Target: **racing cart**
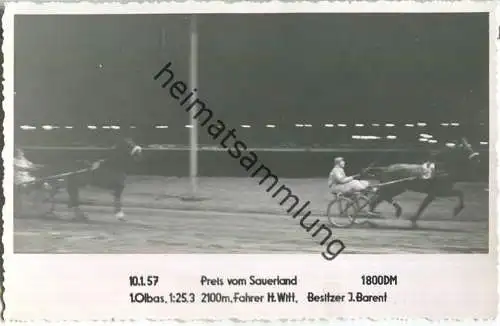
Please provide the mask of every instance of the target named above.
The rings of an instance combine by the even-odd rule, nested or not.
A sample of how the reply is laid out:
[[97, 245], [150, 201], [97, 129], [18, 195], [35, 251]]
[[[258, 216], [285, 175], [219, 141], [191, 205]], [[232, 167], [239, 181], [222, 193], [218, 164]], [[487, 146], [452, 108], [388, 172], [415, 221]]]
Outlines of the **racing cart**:
[[[66, 178], [71, 175], [83, 174], [96, 168], [92, 166], [69, 172], [54, 174], [53, 168], [42, 165], [36, 165], [36, 169], [30, 172], [22, 171], [15, 171], [14, 194], [14, 215], [17, 216], [34, 213], [38, 215], [50, 216], [54, 216], [55, 201], [55, 197], [60, 191], [66, 187]], [[90, 165], [87, 161], [85, 165]], [[92, 164], [99, 163], [99, 161]]]

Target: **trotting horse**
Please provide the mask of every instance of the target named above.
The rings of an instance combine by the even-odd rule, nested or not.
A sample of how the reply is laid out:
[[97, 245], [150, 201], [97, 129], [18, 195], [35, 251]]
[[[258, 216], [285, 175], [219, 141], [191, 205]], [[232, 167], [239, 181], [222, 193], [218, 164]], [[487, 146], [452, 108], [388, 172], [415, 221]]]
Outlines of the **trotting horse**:
[[[370, 211], [373, 212], [378, 205], [384, 201], [392, 204], [396, 210], [396, 216], [400, 217], [402, 213], [402, 208], [393, 198], [406, 191], [412, 191], [425, 194], [427, 195], [419, 207], [417, 211], [410, 219], [413, 228], [417, 227], [417, 221], [429, 204], [439, 197], [458, 197], [458, 204], [453, 210], [453, 217], [457, 216], [465, 207], [464, 200], [464, 195], [462, 191], [454, 188], [456, 182], [468, 172], [470, 168], [478, 165], [480, 161], [479, 153], [475, 152], [469, 142], [463, 137], [458, 144], [452, 147], [448, 147], [430, 156], [429, 160], [422, 164], [395, 164], [385, 167], [380, 167], [368, 168], [364, 173], [373, 177], [383, 183], [408, 178], [407, 181], [396, 183], [381, 187], [377, 191], [370, 204]], [[424, 176], [422, 172], [431, 170], [431, 174]]]
[[66, 187], [69, 197], [68, 208], [73, 209], [76, 219], [87, 219], [86, 215], [80, 208], [79, 190], [84, 186], [93, 186], [98, 188], [111, 190], [114, 201], [114, 214], [119, 220], [123, 220], [125, 215], [122, 206], [122, 195], [125, 188], [125, 184], [128, 168], [131, 162], [142, 160], [142, 148], [135, 143], [131, 138], [120, 138], [115, 145], [107, 154], [105, 158], [92, 164], [88, 172], [71, 174], [66, 177]]

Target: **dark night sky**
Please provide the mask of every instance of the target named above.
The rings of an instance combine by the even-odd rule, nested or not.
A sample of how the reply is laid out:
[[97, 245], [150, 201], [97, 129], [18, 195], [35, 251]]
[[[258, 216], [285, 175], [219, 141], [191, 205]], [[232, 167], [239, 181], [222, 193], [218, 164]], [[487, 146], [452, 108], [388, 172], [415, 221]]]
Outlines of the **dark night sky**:
[[[316, 125], [332, 122], [442, 122], [455, 121], [472, 124], [475, 131], [487, 136], [487, 126], [477, 129], [480, 122], [488, 122], [489, 43], [487, 14], [287, 14], [283, 15], [207, 15], [199, 18], [199, 94], [219, 117], [230, 123], [293, 125], [301, 122]], [[187, 82], [189, 53], [189, 19], [182, 15], [133, 15], [89, 16], [17, 16], [15, 24], [15, 108], [16, 124], [65, 124], [78, 125], [114, 123], [142, 125], [163, 124], [182, 127], [188, 120], [188, 116], [151, 77], [168, 61], [172, 61], [177, 76]]]

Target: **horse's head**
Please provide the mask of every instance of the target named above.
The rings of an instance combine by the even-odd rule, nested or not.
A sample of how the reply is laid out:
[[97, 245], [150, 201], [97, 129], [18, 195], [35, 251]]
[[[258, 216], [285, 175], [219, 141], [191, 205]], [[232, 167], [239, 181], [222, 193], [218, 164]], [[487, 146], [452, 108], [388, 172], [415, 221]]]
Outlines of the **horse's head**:
[[462, 138], [459, 144], [458, 149], [461, 150], [468, 161], [474, 163], [472, 164], [476, 164], [480, 163], [480, 154], [473, 149], [471, 145], [464, 136]]
[[[449, 147], [449, 153], [453, 155], [443, 155], [447, 162], [448, 160], [450, 165], [455, 165], [459, 167], [472, 164], [473, 166], [477, 166], [480, 162], [480, 154], [473, 149], [472, 146], [464, 136], [459, 141]], [[447, 154], [444, 151], [443, 154]]]
[[140, 161], [143, 157], [143, 154], [142, 147], [136, 144], [132, 138], [126, 137], [127, 138], [122, 138], [118, 140], [117, 144], [115, 145], [115, 149], [122, 153], [124, 156], [129, 157], [136, 161]]

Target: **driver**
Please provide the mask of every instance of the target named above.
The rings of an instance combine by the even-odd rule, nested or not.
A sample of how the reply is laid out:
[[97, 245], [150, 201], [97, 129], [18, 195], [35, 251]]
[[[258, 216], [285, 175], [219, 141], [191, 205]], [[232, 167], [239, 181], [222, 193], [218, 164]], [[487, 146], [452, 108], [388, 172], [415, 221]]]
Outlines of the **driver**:
[[370, 186], [369, 182], [364, 180], [356, 180], [359, 175], [350, 176], [346, 176], [344, 169], [346, 163], [343, 157], [336, 157], [334, 160], [334, 166], [329, 175], [328, 184], [329, 187], [332, 192], [341, 193], [351, 193], [358, 192], [362, 191], [366, 189]]
[[35, 181], [37, 179], [32, 176], [30, 172], [37, 170], [38, 166], [34, 164], [25, 157], [24, 153], [21, 149], [17, 148], [15, 150], [14, 162], [15, 174], [15, 179], [14, 181], [16, 185], [20, 185], [29, 182]]

